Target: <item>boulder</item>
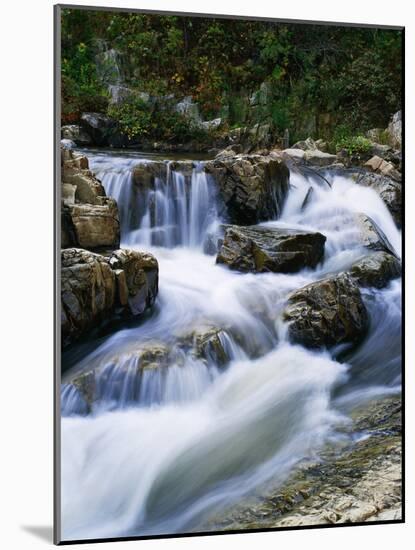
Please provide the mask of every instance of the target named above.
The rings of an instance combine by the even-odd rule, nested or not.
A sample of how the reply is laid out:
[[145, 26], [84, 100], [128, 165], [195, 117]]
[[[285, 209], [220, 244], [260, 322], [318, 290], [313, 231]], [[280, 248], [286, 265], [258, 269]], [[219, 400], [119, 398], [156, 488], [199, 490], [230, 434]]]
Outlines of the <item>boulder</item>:
[[231, 358], [229, 356], [225, 348], [223, 339], [225, 334], [222, 329], [215, 327], [207, 326], [209, 327], [199, 328], [193, 333], [193, 343], [194, 355], [198, 358], [204, 359], [209, 364], [221, 367], [226, 366], [229, 362]]
[[364, 165], [364, 167], [371, 171], [393, 179], [399, 182], [402, 180], [402, 176], [400, 172], [396, 169], [392, 163], [385, 160], [382, 157], [375, 155], [368, 160]]
[[152, 188], [154, 184], [154, 179], [158, 177], [165, 180], [167, 176], [167, 163], [160, 161], [153, 161], [149, 162], [142, 162], [136, 165], [133, 169], [133, 183], [141, 188]]
[[401, 276], [402, 269], [401, 262], [393, 255], [380, 251], [363, 257], [353, 264], [349, 271], [350, 276], [361, 286], [366, 287], [384, 288], [393, 279]]
[[397, 226], [400, 228], [402, 221], [402, 212], [403, 208], [402, 203], [402, 187], [401, 183], [382, 175], [368, 172], [368, 173], [359, 176], [357, 180], [358, 184], [373, 188], [374, 190], [378, 192], [388, 208]]
[[90, 112], [81, 114], [81, 122], [84, 129], [91, 138], [92, 142], [96, 145], [101, 146], [111, 145], [110, 136], [114, 135], [116, 131], [115, 123], [112, 119], [101, 113], [92, 113]]
[[158, 292], [158, 263], [154, 256], [148, 253], [134, 251], [130, 250], [123, 249], [113, 252], [109, 260], [109, 264], [114, 271], [118, 272], [123, 271], [125, 275], [125, 283], [121, 281], [123, 287], [119, 294], [125, 296], [125, 284], [128, 290], [128, 294], [127, 301], [132, 314], [136, 315], [141, 313], [153, 305]]
[[62, 179], [63, 185], [68, 184], [76, 187], [75, 199], [79, 202], [93, 204], [99, 204], [102, 197], [105, 197], [105, 190], [100, 181], [96, 179], [94, 175], [88, 170], [77, 170], [76, 172], [68, 173], [64, 173]]
[[69, 140], [73, 141], [76, 145], [83, 146], [90, 145], [92, 142], [90, 135], [79, 125], [66, 125], [61, 127], [61, 135], [62, 139]]
[[283, 204], [289, 188], [289, 171], [283, 160], [276, 153], [265, 156], [253, 155], [219, 156], [213, 160], [205, 163], [205, 170], [213, 176], [217, 184], [219, 195], [223, 205], [224, 214], [231, 223], [243, 225], [255, 224], [261, 221], [278, 218], [281, 212]]
[[307, 231], [262, 227], [258, 226], [253, 227], [225, 226], [225, 234], [217, 256], [217, 263], [226, 265], [231, 269], [244, 272], [269, 272], [292, 273], [308, 267], [313, 268], [321, 261], [324, 255], [324, 245], [327, 238], [320, 233], [311, 233]]
[[374, 221], [367, 215], [360, 213], [354, 215], [354, 219], [355, 225], [359, 231], [359, 244], [364, 247], [372, 251], [385, 251], [395, 256], [397, 256], [396, 252], [384, 233]]
[[310, 137], [305, 140], [299, 141], [292, 145], [292, 149], [298, 149], [304, 151], [314, 151], [318, 149], [316, 142], [311, 138]]
[[308, 163], [319, 166], [326, 166], [330, 165], [334, 163], [338, 160], [336, 155], [334, 155], [315, 149], [317, 150], [305, 150], [305, 159]]
[[89, 204], [79, 203], [69, 206], [69, 213], [74, 229], [76, 246], [89, 249], [95, 249], [103, 247], [108, 247], [115, 248], [119, 246], [120, 238], [120, 231], [118, 209], [117, 205], [114, 199], [105, 197], [101, 197], [101, 204]]
[[283, 154], [286, 155], [290, 158], [297, 161], [304, 161], [305, 159], [305, 151], [300, 148], [290, 148], [283, 150]]
[[386, 131], [389, 138], [390, 145], [396, 149], [401, 149], [402, 145], [402, 114], [400, 110], [393, 115]]
[[62, 341], [64, 346], [72, 342], [105, 320], [109, 320], [117, 316], [129, 317], [141, 314], [153, 305], [158, 292], [158, 262], [151, 254], [128, 250], [116, 250], [109, 258], [89, 251], [76, 248], [62, 249], [61, 260]]
[[312, 348], [330, 347], [342, 343], [358, 343], [366, 333], [369, 323], [369, 318], [358, 287], [351, 277], [346, 274], [342, 274], [336, 277], [330, 277], [310, 284], [294, 292], [289, 296], [287, 305], [283, 313], [283, 318], [288, 324], [288, 333], [291, 341]]
[[61, 304], [62, 320], [61, 324], [63, 345], [67, 345], [112, 314], [115, 303], [115, 275], [108, 263], [107, 259], [102, 256], [80, 249], [71, 248], [62, 251], [61, 260]]

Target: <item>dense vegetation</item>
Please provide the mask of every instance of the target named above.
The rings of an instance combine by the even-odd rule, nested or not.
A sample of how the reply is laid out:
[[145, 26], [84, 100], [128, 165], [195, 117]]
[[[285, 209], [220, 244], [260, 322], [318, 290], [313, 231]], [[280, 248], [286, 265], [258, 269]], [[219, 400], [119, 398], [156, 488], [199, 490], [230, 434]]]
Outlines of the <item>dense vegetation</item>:
[[[401, 58], [402, 36], [400, 31], [236, 20], [148, 15], [66, 9], [62, 17], [62, 87], [63, 101], [62, 118], [64, 123], [75, 122], [83, 111], [104, 112], [117, 120], [124, 133], [130, 137], [145, 135], [158, 139], [167, 139], [176, 136], [184, 139], [195, 134], [202, 140], [200, 129], [190, 127], [179, 113], [162, 111], [159, 105], [143, 101], [143, 92], [158, 97], [173, 94], [177, 100], [189, 95], [197, 102], [204, 120], [222, 116], [226, 128], [250, 125], [259, 122], [269, 122], [279, 133], [289, 127], [292, 138], [321, 137], [340, 142], [374, 127], [385, 127], [391, 114], [401, 107]], [[119, 83], [133, 90], [127, 101], [117, 105], [110, 104], [108, 86]]]

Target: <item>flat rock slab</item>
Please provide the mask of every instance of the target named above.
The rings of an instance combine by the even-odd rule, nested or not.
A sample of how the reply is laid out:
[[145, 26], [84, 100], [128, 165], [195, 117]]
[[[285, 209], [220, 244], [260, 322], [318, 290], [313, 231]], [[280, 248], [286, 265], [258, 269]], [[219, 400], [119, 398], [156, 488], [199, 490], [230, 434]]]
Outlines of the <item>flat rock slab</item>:
[[257, 226], [244, 227], [231, 225], [225, 227], [224, 239], [217, 255], [217, 263], [226, 265], [231, 269], [243, 272], [253, 272], [262, 273], [266, 272], [293, 273], [305, 268], [314, 268], [322, 259], [324, 255], [324, 248], [326, 237], [320, 233], [312, 233], [300, 230], [272, 228]]

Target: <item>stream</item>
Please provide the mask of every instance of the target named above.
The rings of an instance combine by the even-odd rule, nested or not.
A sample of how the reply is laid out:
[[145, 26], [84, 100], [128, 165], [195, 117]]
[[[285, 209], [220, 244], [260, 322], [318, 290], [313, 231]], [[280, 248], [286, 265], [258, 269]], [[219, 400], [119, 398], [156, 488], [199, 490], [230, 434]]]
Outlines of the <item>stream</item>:
[[[241, 274], [215, 263], [215, 256], [207, 253], [221, 225], [214, 179], [204, 172], [202, 159], [194, 159], [191, 174], [172, 169], [168, 160], [166, 178], [157, 178], [153, 187], [138, 192], [131, 175], [134, 165], [157, 160], [156, 156], [104, 151], [86, 151], [91, 169], [102, 182], [108, 196], [116, 198], [120, 211], [121, 247], [151, 252], [159, 262], [159, 293], [154, 309], [143, 321], [129, 324], [104, 336], [91, 345], [80, 345], [65, 356], [68, 366], [62, 378], [61, 467], [63, 540], [190, 532], [198, 529], [214, 511], [232, 504], [265, 481], [283, 482], [300, 461], [313, 457], [323, 444], [342, 440], [337, 427], [349, 421], [349, 412], [356, 406], [375, 397], [401, 392], [401, 279], [393, 280], [385, 289], [365, 288], [361, 292], [370, 317], [370, 332], [356, 349], [335, 348], [328, 351], [314, 351], [289, 343], [281, 313], [288, 293], [333, 273], [343, 271], [364, 254], [352, 213], [363, 213], [375, 220], [399, 256], [402, 237], [382, 199], [374, 190], [358, 185], [346, 175], [325, 174], [330, 184], [316, 174], [303, 174], [291, 169], [290, 190], [280, 218], [261, 225], [319, 231], [327, 237], [324, 260], [315, 270], [306, 269], [294, 274]], [[199, 326], [220, 327], [219, 338], [231, 362], [225, 367], [215, 363], [214, 356], [206, 361], [184, 352], [180, 342]], [[68, 382], [74, 373], [97, 367], [100, 373], [99, 394], [92, 411], [87, 415], [80, 396]], [[137, 369], [137, 347], [156, 343], [171, 350], [175, 361], [166, 368]], [[311, 187], [310, 201], [302, 204]]]

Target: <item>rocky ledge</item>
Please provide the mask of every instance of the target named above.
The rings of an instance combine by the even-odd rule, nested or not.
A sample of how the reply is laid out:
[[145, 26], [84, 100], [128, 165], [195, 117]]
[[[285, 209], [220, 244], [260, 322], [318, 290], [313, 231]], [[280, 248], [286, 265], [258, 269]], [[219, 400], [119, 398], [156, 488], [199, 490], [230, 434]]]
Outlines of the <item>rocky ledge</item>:
[[65, 347], [104, 321], [117, 317], [131, 317], [139, 315], [153, 305], [158, 291], [158, 262], [151, 254], [127, 250], [117, 250], [106, 256], [75, 248], [62, 250], [61, 265], [61, 279], [62, 343]]
[[[212, 517], [205, 525], [199, 526], [194, 531], [260, 529], [329, 524], [339, 524], [401, 519], [402, 460], [401, 455], [401, 397], [392, 397], [372, 402], [355, 410], [352, 414], [353, 423], [343, 428], [344, 442], [341, 446], [328, 446], [319, 452], [320, 460], [300, 465], [282, 486], [273, 486], [272, 481], [242, 499], [240, 504], [229, 508]], [[352, 434], [360, 434], [360, 438], [352, 437]]]
[[226, 265], [231, 269], [246, 272], [269, 272], [292, 273], [307, 267], [314, 268], [323, 259], [326, 237], [320, 233], [311, 233], [305, 231], [256, 226], [255, 227], [225, 226], [224, 238], [221, 244], [217, 257], [217, 263]]
[[237, 155], [231, 150], [225, 150], [212, 161], [206, 162], [205, 171], [213, 175], [218, 187], [219, 197], [222, 201], [224, 206], [224, 212], [229, 222], [239, 225], [249, 225], [279, 217], [289, 188], [289, 171], [285, 163], [279, 155], [273, 153], [265, 155], [254, 154], [250, 155]]
[[85, 156], [77, 154], [69, 149], [61, 148], [62, 207], [61, 212], [61, 248], [77, 247], [95, 250], [106, 247], [117, 248], [120, 242], [120, 233], [118, 207], [115, 200], [105, 196], [105, 191], [101, 183], [89, 169], [88, 160]]

